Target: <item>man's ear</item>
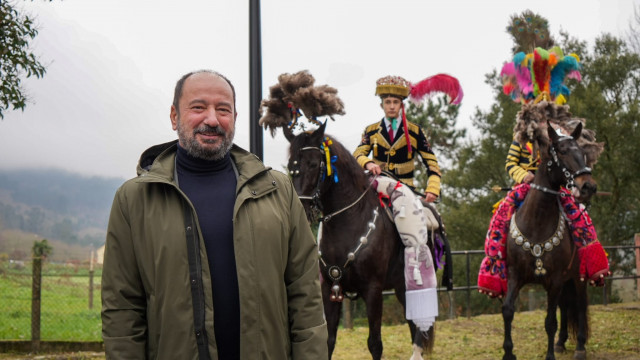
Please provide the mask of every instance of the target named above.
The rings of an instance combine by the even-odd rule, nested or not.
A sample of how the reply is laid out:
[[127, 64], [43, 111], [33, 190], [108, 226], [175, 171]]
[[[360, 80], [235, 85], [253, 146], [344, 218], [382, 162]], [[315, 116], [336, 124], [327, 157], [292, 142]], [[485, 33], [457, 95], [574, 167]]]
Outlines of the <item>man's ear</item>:
[[170, 117], [172, 125], [172, 128], [174, 131], [177, 130], [177, 119], [178, 115], [174, 105], [172, 105], [170, 111]]

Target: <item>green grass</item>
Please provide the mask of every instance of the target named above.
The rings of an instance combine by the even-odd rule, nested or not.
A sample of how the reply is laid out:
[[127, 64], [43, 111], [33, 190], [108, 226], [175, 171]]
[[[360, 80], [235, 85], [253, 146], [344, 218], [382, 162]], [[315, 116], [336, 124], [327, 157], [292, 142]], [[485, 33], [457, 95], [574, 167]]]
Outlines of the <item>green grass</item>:
[[[69, 341], [101, 341], [100, 294], [98, 279], [94, 279], [93, 309], [89, 309], [89, 277], [72, 276], [45, 276], [42, 280], [41, 309], [41, 323], [40, 338], [44, 341], [50, 340]], [[0, 310], [0, 340], [31, 340], [31, 276], [0, 276]]]

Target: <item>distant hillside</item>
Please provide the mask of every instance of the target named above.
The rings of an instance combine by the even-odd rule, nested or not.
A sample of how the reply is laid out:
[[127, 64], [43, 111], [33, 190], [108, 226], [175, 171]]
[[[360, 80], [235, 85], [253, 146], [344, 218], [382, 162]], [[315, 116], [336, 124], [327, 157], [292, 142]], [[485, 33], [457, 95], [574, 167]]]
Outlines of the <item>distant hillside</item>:
[[125, 180], [118, 178], [90, 177], [56, 169], [0, 170], [0, 230], [14, 229], [36, 234], [40, 237], [57, 240], [71, 244], [100, 246], [104, 241], [110, 208], [115, 191]]

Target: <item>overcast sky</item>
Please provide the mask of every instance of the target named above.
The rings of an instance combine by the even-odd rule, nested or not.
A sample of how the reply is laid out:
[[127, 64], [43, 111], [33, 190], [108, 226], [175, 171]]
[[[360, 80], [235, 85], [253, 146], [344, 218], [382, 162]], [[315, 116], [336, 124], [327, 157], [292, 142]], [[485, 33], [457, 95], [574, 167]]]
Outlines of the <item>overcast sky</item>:
[[[140, 153], [150, 146], [177, 138], [170, 125], [169, 113], [175, 81], [186, 72], [206, 68], [224, 73], [236, 86], [238, 115], [235, 143], [249, 150], [249, 46], [248, 1], [180, 0], [55, 0], [49, 1], [15, 1], [19, 7], [37, 17], [40, 32], [33, 43], [33, 50], [47, 66], [46, 77], [23, 82], [30, 99], [25, 111], [7, 111], [0, 125], [0, 168], [60, 168], [83, 174], [129, 178], [135, 176], [135, 167]], [[328, 84], [337, 88], [345, 106], [346, 114], [329, 123], [326, 130], [350, 149], [355, 149], [365, 125], [377, 121], [383, 115], [374, 93], [376, 79], [388, 74], [399, 75], [414, 83], [437, 73], [447, 73], [459, 79], [465, 94], [460, 110], [459, 127], [471, 128], [470, 118], [476, 108], [487, 110], [494, 96], [484, 82], [485, 74], [501, 67], [511, 56], [512, 42], [505, 29], [510, 15], [530, 9], [546, 17], [555, 36], [562, 30], [590, 43], [604, 31], [621, 37], [626, 31], [640, 0], [521, 1], [517, 0], [379, 1], [375, 0], [273, 1], [262, 0], [262, 47], [263, 97], [280, 74], [308, 70], [316, 77], [316, 85]], [[275, 138], [264, 132], [264, 163], [279, 170], [286, 164], [288, 144], [280, 132]]]

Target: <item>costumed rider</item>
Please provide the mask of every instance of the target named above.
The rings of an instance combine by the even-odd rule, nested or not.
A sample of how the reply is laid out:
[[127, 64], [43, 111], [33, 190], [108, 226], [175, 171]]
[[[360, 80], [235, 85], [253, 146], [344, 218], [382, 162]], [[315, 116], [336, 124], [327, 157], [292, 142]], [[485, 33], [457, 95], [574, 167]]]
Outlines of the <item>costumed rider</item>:
[[[565, 55], [558, 46], [548, 48], [536, 47], [530, 54], [522, 51], [515, 54], [513, 61], [505, 64], [502, 69], [503, 91], [515, 101], [524, 104], [518, 113], [514, 130], [514, 138], [507, 155], [505, 169], [515, 185], [498, 205], [492, 217], [485, 241], [485, 256], [480, 267], [478, 278], [478, 291], [492, 297], [503, 297], [507, 290], [506, 243], [511, 218], [526, 196], [534, 179], [540, 160], [537, 142], [533, 141], [535, 132], [546, 134], [547, 120], [559, 135], [568, 136], [580, 122], [584, 125], [585, 119], [572, 118], [565, 96], [571, 92], [564, 84], [567, 78], [580, 79], [580, 67], [579, 57], [575, 54]], [[582, 204], [577, 203], [574, 196], [577, 189], [567, 189], [563, 187], [561, 191], [567, 195], [559, 198], [569, 225], [572, 239], [577, 247], [580, 261], [580, 278], [584, 281], [586, 277], [591, 285], [600, 286], [604, 285], [604, 276], [610, 275], [608, 261], [604, 250], [598, 239], [590, 217]], [[592, 168], [603, 149], [603, 144], [595, 142], [595, 132], [584, 128], [578, 142], [586, 157], [586, 165]]]
[[[440, 169], [435, 155], [422, 129], [416, 124], [407, 121], [403, 99], [409, 98], [418, 104], [426, 95], [436, 92], [444, 92], [452, 99], [451, 104], [459, 104], [464, 95], [457, 79], [445, 74], [437, 74], [414, 85], [400, 76], [387, 76], [377, 80], [375, 94], [381, 98], [381, 107], [384, 111], [385, 116], [382, 120], [367, 126], [362, 137], [362, 141], [355, 151], [354, 156], [362, 167], [376, 177], [373, 185], [377, 190], [381, 198], [388, 198], [392, 206], [394, 222], [405, 247], [406, 317], [411, 320], [423, 331], [427, 331], [432, 325], [438, 312], [435, 268], [434, 261], [427, 245], [429, 228], [434, 227], [427, 222], [433, 223], [434, 215], [423, 207], [421, 199], [413, 192], [415, 167], [414, 158], [418, 153], [426, 169], [428, 181], [425, 191], [425, 201], [432, 204], [440, 194]], [[397, 179], [378, 175], [384, 172], [392, 173]]]

